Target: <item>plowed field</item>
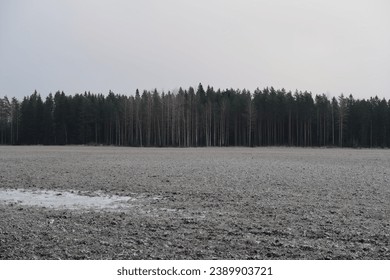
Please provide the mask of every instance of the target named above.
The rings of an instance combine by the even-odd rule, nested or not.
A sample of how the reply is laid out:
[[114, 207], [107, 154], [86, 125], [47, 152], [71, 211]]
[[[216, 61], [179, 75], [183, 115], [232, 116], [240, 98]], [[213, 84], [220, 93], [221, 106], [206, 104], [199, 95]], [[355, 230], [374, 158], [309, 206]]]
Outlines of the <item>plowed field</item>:
[[0, 259], [390, 259], [390, 150], [274, 148], [136, 148], [67, 146], [63, 147], [12, 147], [0, 146]]

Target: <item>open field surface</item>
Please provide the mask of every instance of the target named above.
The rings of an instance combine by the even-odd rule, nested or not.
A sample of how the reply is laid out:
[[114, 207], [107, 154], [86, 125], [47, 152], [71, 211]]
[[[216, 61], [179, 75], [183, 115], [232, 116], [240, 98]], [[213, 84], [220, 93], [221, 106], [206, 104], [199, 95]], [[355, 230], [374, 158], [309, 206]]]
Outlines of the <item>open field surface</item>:
[[67, 146], [63, 147], [18, 147], [0, 146], [0, 259], [304, 259], [390, 259], [390, 150], [379, 150], [276, 148], [137, 148]]

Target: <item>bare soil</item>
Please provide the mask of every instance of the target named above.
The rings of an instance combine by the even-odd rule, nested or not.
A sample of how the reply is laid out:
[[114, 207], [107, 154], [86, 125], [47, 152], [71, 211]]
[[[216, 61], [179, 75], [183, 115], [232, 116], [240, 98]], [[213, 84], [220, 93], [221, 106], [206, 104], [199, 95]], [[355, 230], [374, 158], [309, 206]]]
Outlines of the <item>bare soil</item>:
[[[342, 149], [264, 148], [135, 148], [70, 146], [60, 147], [18, 147], [0, 146], [0, 259], [390, 259], [390, 150]], [[107, 199], [121, 201], [121, 207], [113, 209]], [[91, 200], [100, 207], [87, 207]], [[52, 200], [46, 204], [43, 194]], [[70, 199], [75, 203], [71, 205], [64, 203]]]

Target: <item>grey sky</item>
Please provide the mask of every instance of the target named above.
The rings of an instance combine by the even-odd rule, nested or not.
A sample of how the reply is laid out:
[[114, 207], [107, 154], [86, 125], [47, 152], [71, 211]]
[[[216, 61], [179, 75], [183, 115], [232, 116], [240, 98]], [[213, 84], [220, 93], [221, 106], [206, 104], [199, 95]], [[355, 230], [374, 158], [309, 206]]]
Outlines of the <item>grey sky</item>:
[[107, 93], [109, 89], [121, 94], [133, 94], [136, 88], [145, 89], [172, 90], [180, 86], [184, 87], [195, 86], [200, 82], [219, 88], [246, 88], [253, 91], [257, 87], [272, 86], [289, 90], [308, 90], [316, 94], [326, 93], [330, 96], [351, 93], [358, 98], [376, 96], [390, 98], [390, 1], [386, 0], [197, 0], [84, 0], [57, 1], [47, 0], [0, 0], [0, 95], [22, 97], [30, 94], [36, 89], [43, 96], [61, 89], [68, 94], [81, 93], [88, 90], [95, 93]]

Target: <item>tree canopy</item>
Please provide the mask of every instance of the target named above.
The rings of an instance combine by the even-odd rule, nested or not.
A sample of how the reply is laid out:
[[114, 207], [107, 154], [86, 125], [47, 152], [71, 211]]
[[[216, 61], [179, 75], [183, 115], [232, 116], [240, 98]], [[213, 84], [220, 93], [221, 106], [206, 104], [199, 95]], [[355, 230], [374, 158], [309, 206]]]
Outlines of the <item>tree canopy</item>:
[[6, 96], [0, 99], [0, 144], [54, 145], [83, 144], [130, 146], [181, 147], [218, 146], [326, 146], [355, 147], [390, 147], [390, 101], [376, 97], [361, 100], [355, 99], [352, 95], [329, 99], [325, 94], [313, 96], [312, 92], [277, 90], [272, 87], [252, 91], [235, 89], [217, 90], [210, 86], [204, 87], [200, 84], [197, 88], [180, 89], [174, 92], [145, 91], [141, 93], [137, 90], [134, 96], [116, 94], [111, 91], [106, 95], [87, 92], [83, 94], [68, 95], [59, 91], [43, 100], [39, 93], [35, 92], [21, 101], [14, 98], [10, 100]]

